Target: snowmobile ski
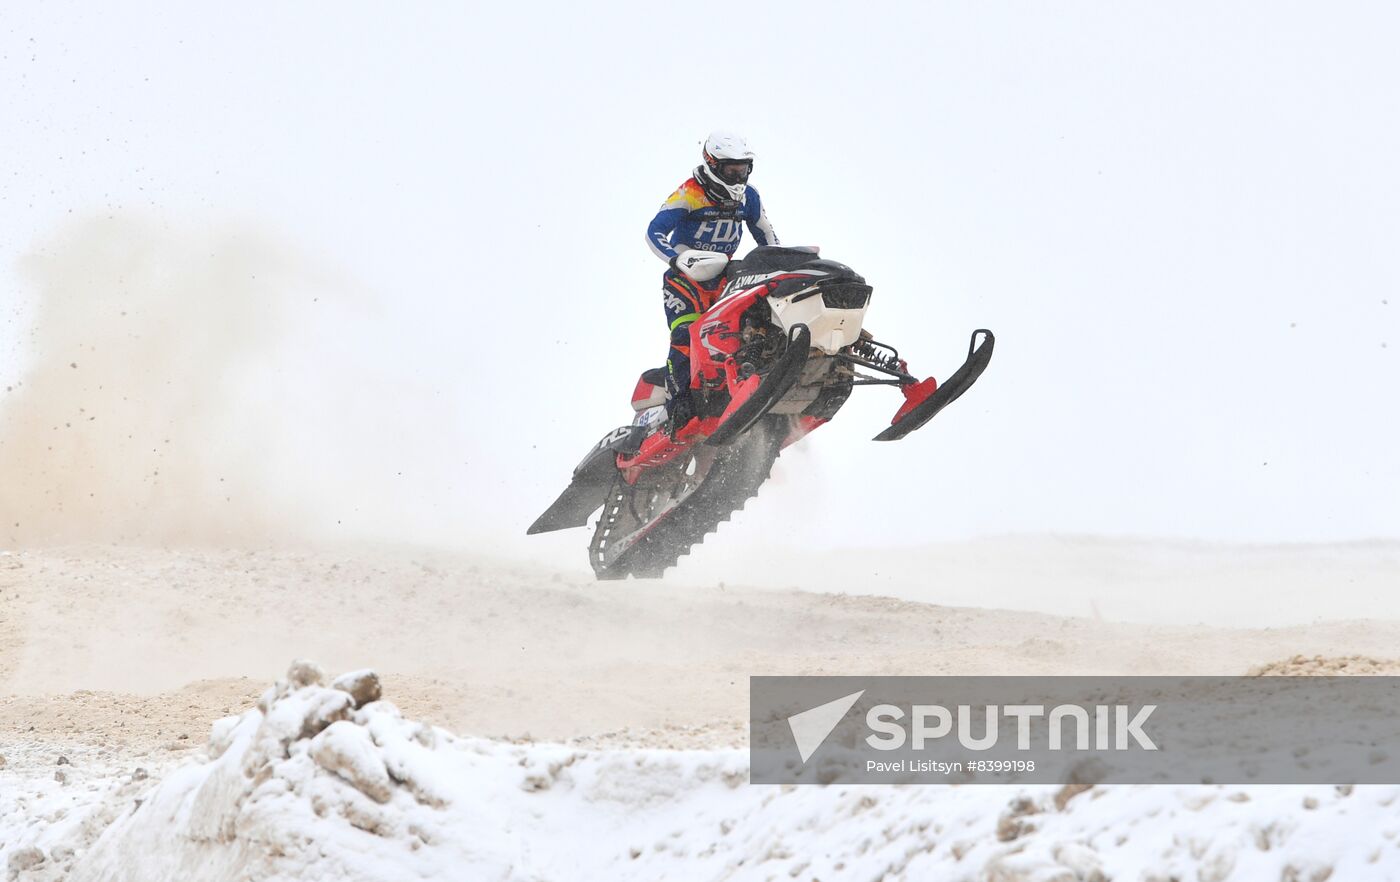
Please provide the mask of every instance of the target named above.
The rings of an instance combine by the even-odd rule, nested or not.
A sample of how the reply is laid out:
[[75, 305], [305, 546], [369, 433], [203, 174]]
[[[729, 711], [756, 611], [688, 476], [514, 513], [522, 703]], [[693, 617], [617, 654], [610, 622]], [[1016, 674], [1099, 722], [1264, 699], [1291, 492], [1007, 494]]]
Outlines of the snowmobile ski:
[[[890, 441], [902, 439], [928, 422], [945, 407], [957, 399], [973, 385], [986, 368], [991, 358], [995, 342], [994, 336], [990, 330], [978, 329], [972, 333], [967, 360], [943, 384], [920, 402], [897, 413], [891, 426], [873, 438], [877, 441]], [[980, 346], [978, 340], [980, 334], [982, 338]]]

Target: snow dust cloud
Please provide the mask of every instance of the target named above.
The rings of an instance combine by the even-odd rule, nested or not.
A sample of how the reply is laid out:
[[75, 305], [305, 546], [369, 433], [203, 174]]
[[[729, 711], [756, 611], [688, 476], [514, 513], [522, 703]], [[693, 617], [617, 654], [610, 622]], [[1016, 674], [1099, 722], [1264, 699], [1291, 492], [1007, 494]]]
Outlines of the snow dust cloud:
[[35, 246], [19, 265], [34, 299], [27, 365], [16, 378], [5, 377], [0, 398], [0, 545], [88, 542], [242, 543], [332, 536], [393, 510], [392, 492], [379, 477], [393, 465], [364, 392], [375, 385], [357, 355], [372, 323], [372, 306], [364, 296], [256, 230], [208, 224], [176, 229], [168, 222], [123, 216], [74, 222]]

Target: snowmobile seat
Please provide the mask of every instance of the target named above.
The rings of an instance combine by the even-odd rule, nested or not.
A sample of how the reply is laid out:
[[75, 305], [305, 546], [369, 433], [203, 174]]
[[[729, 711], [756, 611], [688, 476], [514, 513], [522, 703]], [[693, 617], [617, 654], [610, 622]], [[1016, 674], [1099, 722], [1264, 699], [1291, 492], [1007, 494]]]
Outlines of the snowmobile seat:
[[664, 366], [643, 371], [635, 388], [632, 397], [632, 405], [635, 411], [639, 412], [655, 406], [665, 404], [669, 397], [666, 388], [668, 372]]
[[792, 247], [770, 246], [760, 246], [751, 250], [743, 259], [731, 262], [726, 269], [726, 275], [731, 279], [740, 275], [760, 274], [793, 269], [819, 259], [818, 249], [813, 246]]

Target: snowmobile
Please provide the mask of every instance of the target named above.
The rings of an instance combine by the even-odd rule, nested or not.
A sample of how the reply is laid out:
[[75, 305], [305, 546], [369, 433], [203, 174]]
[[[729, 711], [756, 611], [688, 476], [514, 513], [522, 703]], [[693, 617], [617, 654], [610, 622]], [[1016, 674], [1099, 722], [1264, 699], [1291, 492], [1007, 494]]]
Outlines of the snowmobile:
[[571, 483], [526, 532], [533, 534], [584, 526], [601, 506], [588, 554], [597, 578], [659, 577], [756, 494], [781, 451], [832, 419], [858, 385], [893, 385], [905, 398], [888, 427], [875, 436], [876, 441], [900, 440], [925, 424], [975, 383], [989, 363], [995, 342], [991, 330], [974, 330], [965, 362], [942, 383], [914, 377], [895, 348], [876, 341], [862, 326], [872, 291], [865, 279], [843, 264], [820, 257], [815, 248], [763, 247], [728, 265], [720, 297], [691, 326], [691, 396], [697, 416], [681, 428], [669, 425], [665, 367], [643, 372], [632, 395], [633, 421], [606, 434], [575, 468]]

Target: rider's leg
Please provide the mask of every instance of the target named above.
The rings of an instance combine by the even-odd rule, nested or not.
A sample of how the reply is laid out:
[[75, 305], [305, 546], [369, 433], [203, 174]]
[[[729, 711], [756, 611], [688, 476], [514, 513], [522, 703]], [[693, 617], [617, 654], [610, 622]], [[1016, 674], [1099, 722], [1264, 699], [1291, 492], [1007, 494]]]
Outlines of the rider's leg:
[[663, 289], [666, 318], [670, 332], [670, 349], [667, 361], [667, 387], [671, 397], [668, 407], [672, 419], [673, 431], [688, 423], [694, 415], [694, 407], [690, 395], [690, 325], [700, 317], [709, 299], [708, 293], [698, 287], [694, 282], [678, 272], [668, 270], [663, 279]]

